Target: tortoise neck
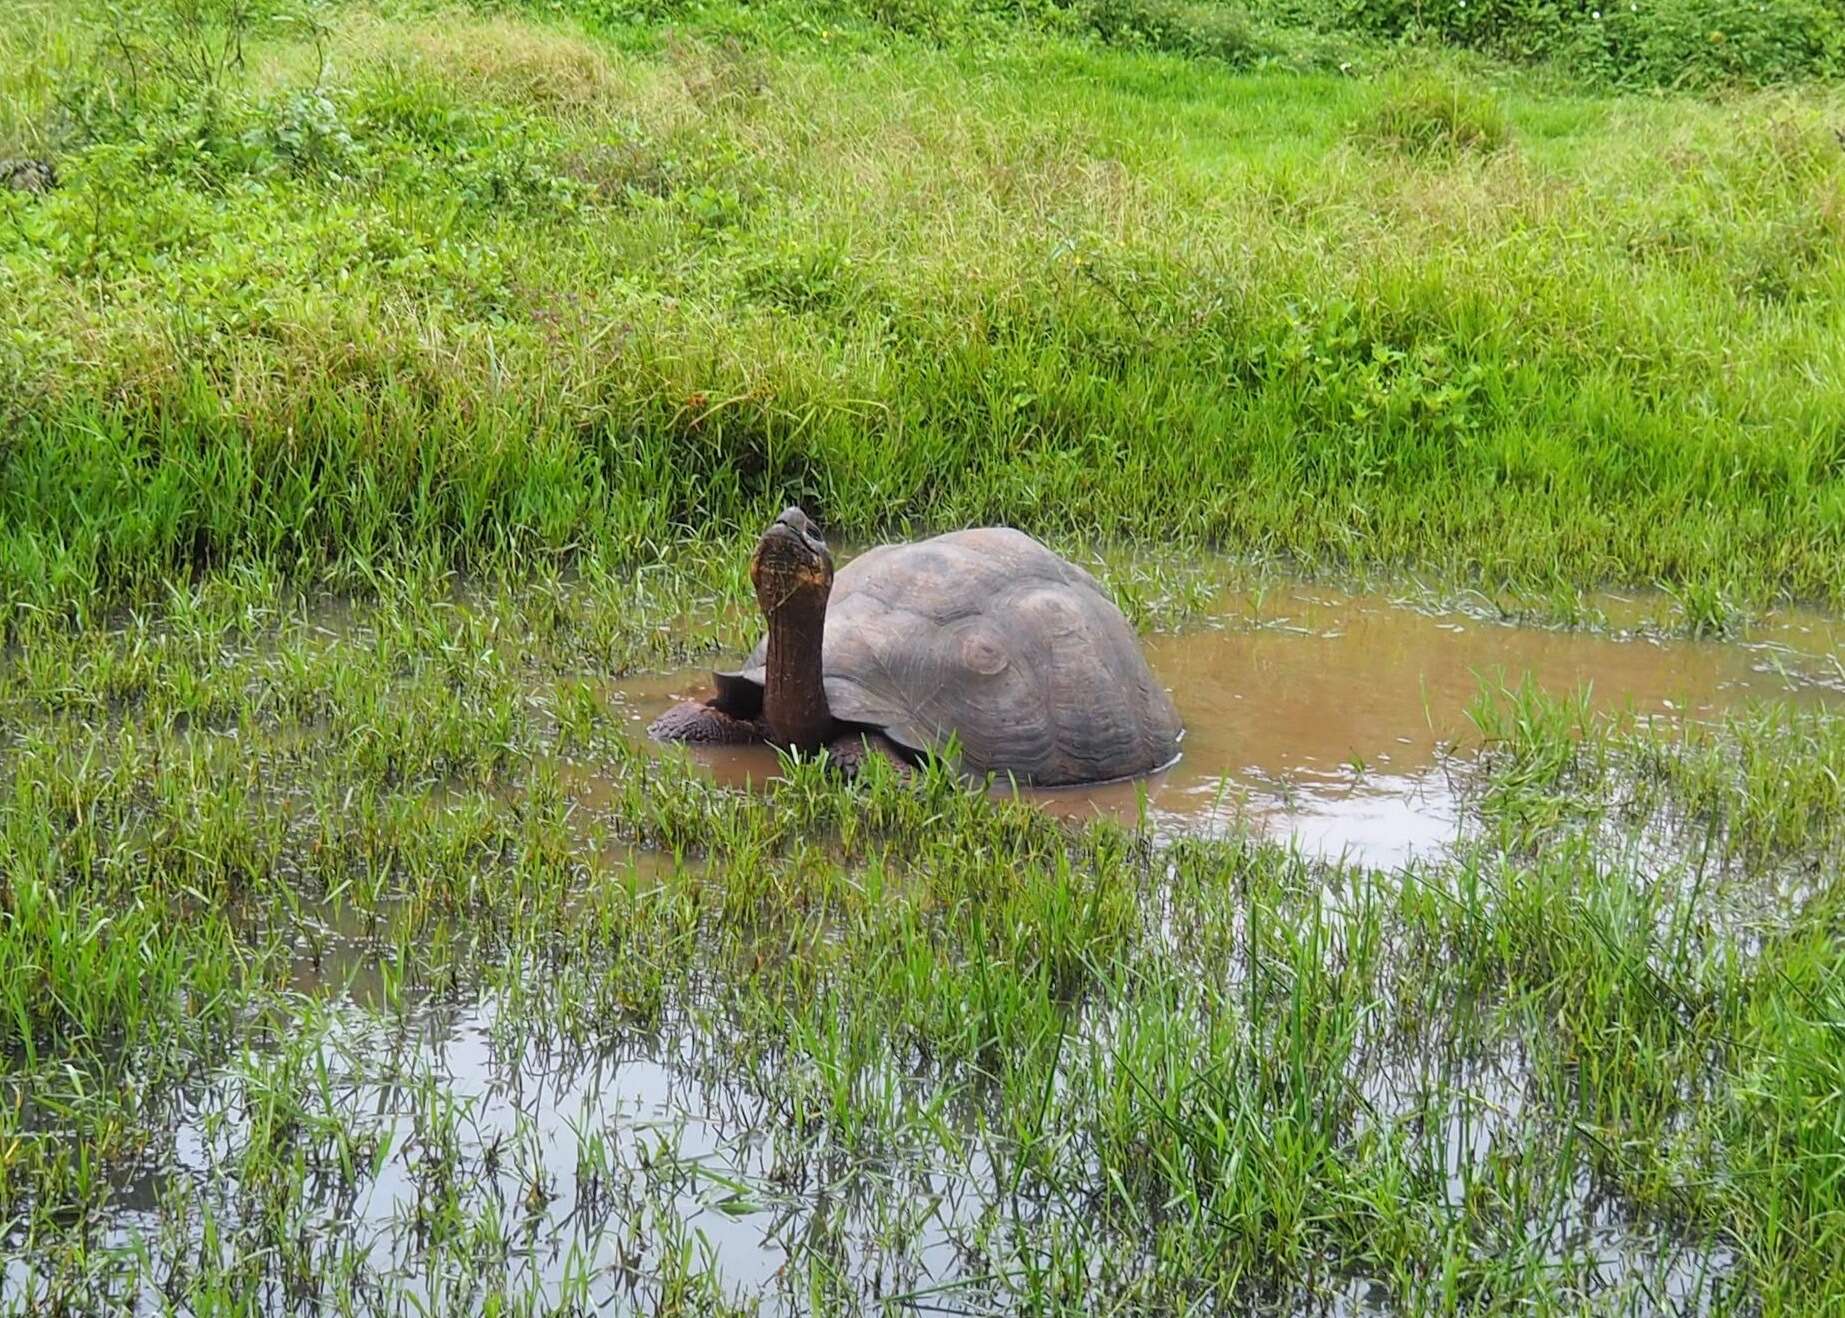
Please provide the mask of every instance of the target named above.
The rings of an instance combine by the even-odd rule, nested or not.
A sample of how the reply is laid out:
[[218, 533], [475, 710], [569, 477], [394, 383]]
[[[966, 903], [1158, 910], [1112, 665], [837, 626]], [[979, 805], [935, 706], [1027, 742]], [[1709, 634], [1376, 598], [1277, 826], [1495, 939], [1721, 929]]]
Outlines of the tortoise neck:
[[765, 668], [763, 715], [775, 742], [793, 749], [814, 751], [829, 741], [835, 725], [827, 703], [823, 677], [823, 650], [826, 598], [822, 592], [816, 600], [798, 598], [786, 600], [768, 617], [768, 641]]

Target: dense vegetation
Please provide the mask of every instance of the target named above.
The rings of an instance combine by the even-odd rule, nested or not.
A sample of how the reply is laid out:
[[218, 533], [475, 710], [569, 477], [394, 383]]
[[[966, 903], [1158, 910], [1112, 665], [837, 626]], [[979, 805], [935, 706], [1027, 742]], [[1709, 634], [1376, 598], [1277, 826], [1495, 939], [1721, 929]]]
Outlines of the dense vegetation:
[[[1549, 622], [1592, 623], [1596, 587], [1665, 587], [1675, 628], [1728, 635], [1777, 602], [1845, 603], [1845, 102], [1835, 90], [1845, 13], [1831, 0], [1254, 0], [565, 0], [522, 3], [0, 0], [0, 159], [35, 162], [0, 188], [0, 1311], [572, 1311], [611, 1301], [667, 1313], [971, 1303], [1044, 1313], [1376, 1304], [1414, 1312], [1829, 1312], [1845, 1275], [1844, 718], [1825, 709], [1745, 709], [1707, 726], [1647, 727], [1523, 689], [1489, 692], [1453, 768], [1465, 814], [1455, 851], [1388, 873], [1241, 836], [1171, 842], [993, 802], [938, 773], [848, 786], [801, 762], [768, 794], [721, 791], [682, 759], [644, 753], [610, 674], [673, 667], [750, 637], [744, 549], [766, 512], [800, 499], [842, 540], [1004, 519], [1090, 555], [1142, 624], [1208, 614], [1214, 550], [1257, 573], [1407, 573]], [[665, 1075], [678, 1124], [600, 1108], [605, 1068]], [[786, 1266], [743, 1283], [703, 1237], [728, 1221], [758, 1254], [787, 1237]], [[453, 1018], [485, 1062], [448, 1066]]]
[[158, 594], [173, 577], [253, 561], [336, 582], [421, 555], [470, 571], [585, 551], [633, 563], [680, 539], [756, 524], [764, 508], [800, 497], [847, 536], [1006, 517], [1044, 533], [1209, 544], [1316, 565], [1430, 565], [1460, 579], [1547, 595], [1599, 581], [1668, 584], [1711, 605], [1845, 595], [1845, 397], [1838, 326], [1845, 171], [1827, 92], [1704, 101], [1586, 99], [1418, 62], [1372, 79], [1229, 68], [1054, 39], [933, 44], [862, 24], [844, 33], [775, 7], [689, 12], [692, 28], [623, 27], [619, 44], [547, 20], [338, 7], [250, 28], [83, 25], [30, 5], [1, 38], [0, 151], [55, 156], [61, 187], [6, 195], [1, 237], [0, 599], [55, 614]]

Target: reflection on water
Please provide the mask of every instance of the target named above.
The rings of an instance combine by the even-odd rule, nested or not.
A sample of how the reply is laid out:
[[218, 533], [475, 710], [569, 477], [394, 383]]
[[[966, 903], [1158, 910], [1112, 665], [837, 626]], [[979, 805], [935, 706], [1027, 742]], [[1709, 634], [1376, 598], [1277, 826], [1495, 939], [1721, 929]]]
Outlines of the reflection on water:
[[[1528, 680], [1555, 696], [1586, 690], [1595, 709], [1679, 718], [1699, 718], [1751, 698], [1845, 701], [1838, 623], [1794, 612], [1772, 618], [1739, 643], [1524, 628], [1458, 614], [1432, 614], [1383, 597], [1299, 586], [1261, 599], [1227, 598], [1216, 627], [1145, 639], [1149, 662], [1171, 691], [1187, 727], [1179, 764], [1146, 780], [1101, 786], [1028, 792], [1048, 809], [1076, 819], [1097, 812], [1133, 822], [1143, 805], [1155, 835], [1222, 834], [1243, 823], [1314, 853], [1390, 866], [1454, 840], [1460, 814], [1445, 766], [1450, 748], [1464, 744], [1472, 730], [1465, 710], [1484, 684], [1516, 687]], [[701, 670], [625, 682], [617, 694], [635, 723], [642, 726], [675, 700], [706, 694], [710, 678]], [[725, 785], [761, 784], [776, 773], [776, 756], [765, 746], [692, 749]]]
[[[554, 1028], [583, 982], [393, 990], [379, 974], [390, 954], [370, 919], [328, 907], [297, 940], [288, 987], [327, 1005], [281, 1027], [310, 1038], [317, 1082], [305, 1126], [277, 1102], [291, 1087], [287, 1048], [261, 1032], [241, 1062], [200, 1077], [161, 1101], [162, 1135], [108, 1169], [112, 1202], [94, 1232], [102, 1252], [192, 1261], [215, 1255], [219, 1264], [269, 1253], [262, 1212], [240, 1187], [269, 1176], [255, 1151], [276, 1138], [312, 1172], [265, 1207], [295, 1214], [301, 1270], [327, 1284], [350, 1272], [387, 1313], [478, 1313], [481, 1282], [548, 1312], [688, 1312], [673, 1300], [678, 1278], [699, 1273], [725, 1294], [761, 1300], [767, 1313], [805, 1313], [813, 1275], [856, 1296], [897, 1295], [961, 1276], [970, 1246], [1007, 1179], [979, 1138], [938, 1141], [901, 1096], [922, 1089], [917, 1077], [893, 1065], [877, 1078], [905, 1119], [877, 1132], [879, 1156], [869, 1162], [826, 1137], [822, 1079], [805, 1053], [736, 1033], [723, 1012], [676, 1001], [643, 1028], [602, 1021], [587, 1041]], [[0, 1217], [0, 1313], [22, 1298], [44, 1299], [29, 1250], [17, 1250]], [[167, 1312], [156, 1286], [119, 1295], [115, 1313]], [[251, 1312], [312, 1312], [312, 1286], [284, 1305], [265, 1289]], [[765, 1075], [776, 1078], [773, 1094], [819, 1105], [803, 1117], [765, 1095]], [[594, 1278], [594, 1305], [563, 1304], [581, 1279]], [[56, 1133], [62, 1116], [43, 1111], [28, 1120], [34, 1132]], [[460, 1241], [438, 1246], [430, 1223], [439, 1216]], [[275, 1262], [253, 1257], [249, 1274], [269, 1278]]]
[[[293, 966], [296, 987], [331, 994], [310, 1028], [318, 1084], [302, 1127], [274, 1103], [289, 1091], [289, 1063], [267, 1044], [180, 1091], [167, 1114], [168, 1130], [137, 1158], [110, 1169], [114, 1201], [94, 1230], [101, 1250], [178, 1267], [248, 1258], [256, 1312], [319, 1312], [313, 1283], [284, 1301], [262, 1213], [282, 1207], [295, 1226], [296, 1265], [310, 1281], [352, 1276], [380, 1313], [478, 1313], [483, 1286], [516, 1298], [512, 1312], [688, 1312], [671, 1300], [682, 1277], [699, 1273], [747, 1313], [812, 1313], [816, 1292], [834, 1296], [837, 1312], [1008, 1312], [1015, 1269], [1048, 1233], [1109, 1235], [1064, 1189], [1011, 1171], [1007, 1134], [930, 1104], [943, 1078], [891, 1062], [857, 1080], [894, 1101], [847, 1143], [823, 1116], [829, 1079], [816, 1056], [737, 1031], [724, 1012], [678, 1003], [644, 1029], [605, 1029], [582, 1041], [547, 1025], [573, 993], [569, 983], [414, 995], [384, 1009], [372, 970], [382, 946], [361, 928], [335, 920]], [[1524, 1120], [1532, 1095], [1530, 1063], [1516, 1037], [1492, 1057], [1423, 1049], [1401, 1055], [1356, 1049], [1349, 1062], [1361, 1103], [1360, 1132], [1428, 1128], [1405, 1147], [1425, 1152], [1446, 1208], [1464, 1217], [1471, 1188], [1501, 1161], [1555, 1159], [1544, 1119]], [[1715, 1311], [1735, 1262], [1727, 1248], [1678, 1238], [1632, 1211], [1581, 1165], [1536, 1239], [1543, 1263], [1632, 1303], [1645, 1294], [1680, 1314]], [[1306, 1272], [1280, 1311], [1338, 1317], [1402, 1311], [1386, 1280]], [[1071, 1033], [1070, 1075], [1105, 1069], [1116, 1045], [1106, 1007]], [[270, 1202], [246, 1194], [249, 1183], [277, 1191], [263, 1167], [276, 1141], [313, 1172]], [[0, 1260], [0, 1302], [36, 1295], [29, 1252]], [[151, 1284], [122, 1298], [113, 1311], [152, 1315], [168, 1309]], [[340, 1149], [364, 1152], [342, 1176]]]

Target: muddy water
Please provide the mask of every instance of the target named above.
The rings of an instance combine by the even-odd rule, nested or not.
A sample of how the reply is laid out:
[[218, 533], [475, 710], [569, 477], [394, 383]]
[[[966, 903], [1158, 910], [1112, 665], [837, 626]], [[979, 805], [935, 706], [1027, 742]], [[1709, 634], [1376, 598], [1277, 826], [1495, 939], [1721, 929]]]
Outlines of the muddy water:
[[[1479, 742], [1466, 710], [1485, 686], [1516, 688], [1527, 681], [1556, 696], [1584, 691], [1594, 709], [1657, 717], [1702, 718], [1751, 699], [1845, 702], [1845, 627], [1835, 620], [1795, 612], [1773, 617], [1739, 642], [1662, 639], [1641, 629], [1600, 633], [1517, 626], [1455, 612], [1433, 613], [1384, 596], [1296, 586], [1260, 599], [1229, 595], [1206, 626], [1182, 634], [1150, 636], [1144, 644], [1155, 674], [1169, 687], [1187, 728], [1180, 761], [1172, 769], [1139, 782], [1028, 793], [1047, 809], [1075, 819], [1099, 813], [1133, 822], [1143, 805], [1156, 835], [1219, 835], [1246, 826], [1296, 842], [1307, 852], [1389, 866], [1440, 848], [1457, 834], [1459, 812], [1449, 770], [1453, 755]], [[617, 695], [638, 729], [674, 701], [708, 693], [708, 674], [691, 671], [624, 682]], [[726, 785], [762, 784], [777, 773], [776, 756], [764, 747], [692, 750]], [[1634, 603], [1610, 599], [1604, 612], [1614, 618], [1639, 614]]]

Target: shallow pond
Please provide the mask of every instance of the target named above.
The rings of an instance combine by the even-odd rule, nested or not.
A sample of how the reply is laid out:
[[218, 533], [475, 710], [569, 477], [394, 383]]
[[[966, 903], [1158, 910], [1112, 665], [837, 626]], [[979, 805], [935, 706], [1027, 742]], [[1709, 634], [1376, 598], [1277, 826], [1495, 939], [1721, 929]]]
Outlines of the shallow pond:
[[[1523, 627], [1460, 612], [1432, 612], [1384, 595], [1298, 585], [1261, 596], [1228, 594], [1206, 626], [1145, 638], [1150, 664], [1171, 692], [1186, 726], [1180, 762], [1147, 779], [1097, 787], [1028, 791], [1047, 810], [1076, 819], [1099, 813], [1133, 824], [1143, 807], [1155, 836], [1226, 835], [1246, 825], [1317, 855], [1389, 866], [1454, 840], [1462, 820], [1450, 767], [1453, 754], [1480, 740], [1466, 714], [1484, 684], [1514, 689], [1527, 682], [1555, 696], [1583, 692], [1594, 709], [1670, 719], [1701, 718], [1755, 698], [1845, 702], [1845, 626], [1825, 616], [1791, 611], [1769, 617], [1739, 641], [1666, 639], [1641, 626], [1604, 632]], [[624, 681], [616, 690], [637, 734], [675, 701], [709, 694], [709, 675], [702, 669]], [[776, 753], [765, 747], [694, 748], [689, 751], [726, 785], [763, 784], [777, 773]], [[1638, 622], [1642, 606], [1610, 598], [1603, 612]]]
[[[894, 1048], [857, 1075], [848, 1120], [815, 1119], [838, 1095], [838, 1060], [730, 1016], [730, 987], [698, 965], [645, 1029], [594, 1016], [594, 971], [492, 963], [440, 986], [393, 987], [391, 940], [350, 910], [300, 911], [286, 1001], [238, 1060], [209, 1069], [141, 1115], [153, 1133], [135, 1164], [110, 1167], [111, 1207], [91, 1228], [131, 1277], [148, 1257], [165, 1267], [268, 1248], [265, 1213], [287, 1222], [301, 1260], [259, 1266], [261, 1311], [300, 1309], [287, 1268], [353, 1281], [390, 1311], [478, 1309], [486, 1286], [557, 1304], [624, 1311], [662, 1308], [691, 1275], [770, 1312], [808, 1312], [821, 1284], [843, 1307], [991, 1312], [1042, 1238], [1086, 1238], [1082, 1208], [1008, 1170], [1012, 1141], [992, 1120], [990, 1076], [942, 1073]], [[1737, 642], [1662, 639], [1643, 625], [1599, 633], [1518, 627], [1470, 612], [1426, 610], [1386, 596], [1297, 585], [1260, 596], [1229, 594], [1206, 625], [1145, 639], [1153, 669], [1170, 688], [1188, 727], [1180, 763], [1144, 782], [1028, 794], [1046, 810], [1070, 817], [1144, 818], [1157, 837], [1230, 835], [1245, 823], [1309, 852], [1388, 866], [1442, 850], [1466, 831], [1465, 771], [1481, 736], [1467, 715], [1483, 684], [1583, 693], [1592, 707], [1672, 720], [1699, 719], [1753, 698], [1845, 704], [1839, 623], [1793, 612], [1768, 619]], [[1586, 1291], [1693, 1313], [1718, 1305], [1737, 1263], [1723, 1242], [1682, 1238], [1609, 1193], [1577, 1154], [1543, 1146], [1548, 1095], [1535, 1090], [1525, 1036], [1511, 1031], [1489, 1046], [1354, 1045], [1343, 1075], [1363, 1109], [1352, 1138], [1410, 1130], [1436, 1210], [1464, 1216], [1477, 1187], [1506, 1168], [1555, 1158], [1559, 1177], [1546, 1220], [1524, 1231], [1531, 1265], [1570, 1274]], [[1276, 1307], [1312, 1313], [1395, 1312], [1389, 1284], [1328, 1264]], [[1076, 1010], [1058, 1085], [1116, 1066], [1110, 1002]], [[621, 681], [613, 692], [634, 737], [667, 704], [707, 689], [702, 669]], [[722, 784], [760, 786], [778, 772], [769, 749], [690, 750]], [[0, 1303], [44, 1299], [29, 1250], [0, 1263]], [[612, 864], [659, 886], [674, 862], [653, 852], [620, 852]], [[609, 784], [576, 765], [565, 792], [588, 814]], [[128, 1308], [157, 1312], [158, 1296], [124, 1282]], [[34, 1133], [59, 1138], [60, 1117], [40, 1112]], [[281, 1096], [308, 1095], [284, 1121]], [[1079, 1163], [1074, 1184], [1103, 1175]]]

